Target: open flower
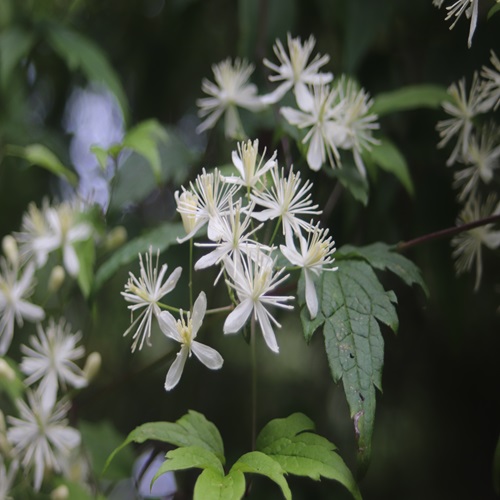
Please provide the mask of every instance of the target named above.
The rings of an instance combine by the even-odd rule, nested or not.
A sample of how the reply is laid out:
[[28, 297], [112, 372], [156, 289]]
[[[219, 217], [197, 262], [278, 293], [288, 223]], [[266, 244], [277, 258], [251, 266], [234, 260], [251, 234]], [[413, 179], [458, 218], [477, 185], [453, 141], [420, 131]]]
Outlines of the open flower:
[[279, 65], [273, 63], [267, 59], [263, 61], [265, 65], [277, 74], [269, 75], [269, 80], [273, 82], [280, 82], [280, 84], [272, 93], [262, 96], [262, 100], [267, 103], [274, 103], [280, 100], [285, 94], [289, 90], [293, 87], [294, 93], [299, 107], [310, 107], [311, 94], [307, 86], [319, 85], [329, 83], [333, 78], [332, 73], [318, 73], [319, 69], [329, 61], [329, 55], [320, 56], [318, 53], [309, 63], [309, 59], [315, 44], [315, 40], [312, 35], [302, 44], [300, 37], [293, 38], [288, 33], [287, 38], [289, 53], [289, 57], [280, 40], [276, 40], [276, 43], [273, 48], [275, 54], [279, 61]]
[[204, 318], [207, 306], [207, 301], [205, 293], [201, 292], [195, 302], [193, 308], [192, 314], [188, 311], [185, 316], [182, 310], [180, 312], [180, 319], [176, 321], [172, 314], [167, 311], [162, 311], [158, 318], [160, 328], [165, 335], [181, 344], [181, 348], [170, 368], [167, 374], [164, 388], [168, 391], [174, 388], [178, 383], [182, 374], [186, 360], [193, 353], [204, 365], [213, 370], [220, 369], [223, 364], [223, 358], [216, 350], [195, 340]]
[[[461, 274], [470, 270], [475, 263], [476, 271], [475, 290], [479, 289], [482, 273], [482, 245], [494, 250], [500, 246], [500, 230], [493, 230], [493, 224], [487, 224], [463, 232], [454, 237], [451, 243], [454, 248], [453, 255], [456, 260], [456, 266], [457, 274]], [[486, 217], [500, 213], [500, 204], [497, 204], [496, 196], [490, 195], [482, 205], [475, 197], [469, 200], [460, 214], [457, 224], [464, 224], [476, 221]]]
[[298, 235], [300, 250], [297, 249], [293, 240], [289, 240], [286, 245], [281, 245], [280, 249], [284, 256], [288, 259], [291, 264], [301, 267], [303, 270], [305, 282], [305, 291], [306, 303], [312, 319], [317, 316], [319, 307], [317, 295], [314, 282], [314, 275], [318, 276], [324, 271], [337, 271], [331, 265], [334, 261], [333, 254], [335, 251], [335, 243], [330, 235], [328, 238], [328, 229], [321, 229], [318, 223], [307, 236], [307, 240], [302, 234]]
[[24, 319], [33, 322], [41, 321], [45, 316], [45, 312], [40, 306], [33, 304], [27, 300], [31, 295], [33, 291], [35, 266], [33, 262], [28, 263], [23, 270], [22, 275], [18, 278], [19, 270], [17, 265], [14, 265], [3, 258], [0, 258], [0, 356], [4, 356], [11, 344], [14, 330], [14, 322], [16, 321], [18, 326], [22, 326]]
[[20, 462], [24, 469], [34, 468], [34, 478], [33, 487], [38, 492], [41, 486], [45, 470], [54, 470], [58, 472], [61, 470], [60, 460], [64, 460], [80, 443], [80, 433], [75, 429], [68, 426], [66, 416], [70, 406], [69, 402], [61, 401], [56, 406], [48, 408], [43, 405], [39, 393], [27, 391], [28, 404], [21, 400], [17, 401], [20, 417], [8, 416], [10, 427], [7, 432], [7, 439], [14, 447], [13, 452], [15, 456], [19, 458]]
[[265, 306], [275, 306], [288, 309], [294, 309], [291, 305], [284, 303], [295, 298], [291, 296], [274, 296], [269, 293], [281, 284], [289, 275], [283, 276], [284, 268], [274, 273], [273, 267], [274, 263], [263, 253], [264, 258], [249, 259], [245, 257], [241, 259], [241, 265], [227, 265], [226, 269], [231, 279], [226, 283], [235, 290], [240, 302], [232, 312], [227, 316], [223, 329], [225, 334], [236, 333], [242, 328], [253, 313], [254, 317], [259, 324], [266, 344], [272, 351], [278, 353], [279, 349], [273, 329], [272, 323], [278, 327], [281, 326]]
[[497, 55], [492, 50], [490, 61], [494, 68], [483, 66], [481, 73], [483, 80], [481, 87], [481, 91], [484, 97], [484, 105], [486, 109], [492, 109], [496, 110], [500, 105], [500, 61]]
[[241, 107], [252, 111], [257, 111], [265, 107], [257, 94], [257, 86], [247, 82], [254, 70], [254, 66], [243, 60], [236, 59], [233, 64], [230, 58], [212, 66], [216, 84], [204, 78], [202, 85], [202, 90], [211, 97], [198, 99], [197, 104], [200, 108], [199, 117], [208, 117], [196, 128], [199, 133], [213, 127], [221, 116], [225, 114], [225, 135], [229, 138], [241, 138], [244, 134], [237, 108]]
[[21, 370], [27, 377], [24, 383], [28, 386], [40, 380], [39, 390], [42, 404], [49, 408], [53, 406], [56, 400], [59, 384], [64, 388], [68, 386], [79, 388], [87, 386], [87, 380], [83, 372], [74, 362], [84, 356], [85, 350], [83, 346], [76, 346], [81, 338], [81, 332], [71, 333], [71, 328], [62, 317], [57, 324], [51, 319], [45, 331], [40, 324], [37, 325], [38, 337], [30, 336], [30, 342], [31, 346], [21, 345], [21, 350], [24, 355], [20, 366]]
[[301, 186], [300, 172], [295, 173], [291, 167], [288, 177], [285, 177], [283, 168], [279, 174], [279, 169], [276, 167], [272, 169], [273, 187], [257, 194], [252, 194], [251, 198], [258, 205], [265, 207], [260, 212], [252, 211], [252, 216], [258, 220], [263, 222], [271, 219], [280, 218], [283, 226], [283, 233], [286, 238], [290, 238], [294, 233], [300, 233], [301, 227], [308, 231], [311, 229], [311, 224], [298, 217], [308, 215], [316, 215], [321, 213], [317, 205], [312, 205], [310, 189], [312, 188], [312, 184], [308, 180]]
[[462, 15], [465, 12], [466, 17], [471, 20], [470, 24], [468, 40], [468, 46], [470, 49], [472, 42], [472, 38], [477, 25], [478, 9], [479, 0], [456, 0], [453, 4], [446, 7], [448, 11], [446, 18], [448, 20], [454, 17], [455, 18], [450, 27], [450, 31], [454, 27], [458, 20]]
[[172, 273], [167, 280], [163, 283], [164, 278], [168, 268], [167, 264], [163, 264], [159, 272], [158, 271], [159, 249], [156, 258], [156, 264], [153, 263], [153, 258], [152, 247], [150, 247], [149, 252], [145, 254], [145, 259], [146, 263], [144, 264], [142, 255], [139, 253], [140, 267], [140, 277], [138, 278], [129, 272], [130, 277], [125, 287], [125, 292], [121, 292], [126, 301], [133, 304], [127, 307], [131, 310], [131, 314], [139, 309], [143, 309], [124, 334], [125, 336], [136, 328], [135, 332], [133, 335], [132, 353], [138, 346], [141, 351], [145, 341], [150, 346], [150, 339], [153, 316], [158, 316], [161, 311], [158, 303], [162, 297], [174, 289], [180, 277], [182, 271], [182, 267], [177, 267]]

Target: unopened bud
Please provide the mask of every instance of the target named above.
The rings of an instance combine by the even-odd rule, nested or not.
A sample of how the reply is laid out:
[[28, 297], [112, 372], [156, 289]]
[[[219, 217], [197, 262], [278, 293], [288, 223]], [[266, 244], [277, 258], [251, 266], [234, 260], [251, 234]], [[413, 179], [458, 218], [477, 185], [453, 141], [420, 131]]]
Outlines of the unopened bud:
[[58, 291], [62, 285], [65, 279], [65, 271], [63, 267], [57, 264], [52, 270], [49, 279], [48, 285], [48, 289], [52, 294]]
[[2, 411], [0, 409], [0, 455], [8, 456], [10, 455], [11, 447], [10, 443], [7, 441], [6, 434], [6, 425], [4, 415]]
[[194, 194], [189, 191], [184, 191], [179, 195], [177, 191], [175, 194], [178, 210], [181, 216], [182, 222], [187, 235], [195, 228], [196, 222], [196, 216], [195, 214], [198, 203], [198, 197]]
[[104, 244], [107, 251], [111, 251], [123, 245], [127, 240], [127, 232], [124, 226], [117, 226], [108, 233]]
[[69, 499], [69, 490], [67, 486], [65, 485], [60, 485], [60, 486], [53, 490], [50, 494], [50, 499], [53, 500], [65, 500]]
[[92, 352], [87, 357], [85, 365], [83, 369], [84, 375], [88, 382], [95, 378], [99, 371], [102, 363], [102, 359], [99, 352]]
[[17, 243], [15, 239], [12, 235], [6, 235], [2, 241], [2, 249], [7, 259], [13, 266], [17, 266], [19, 263], [19, 255]]
[[15, 372], [7, 362], [2, 358], [0, 358], [0, 379], [5, 379], [9, 381], [13, 381], [17, 378]]

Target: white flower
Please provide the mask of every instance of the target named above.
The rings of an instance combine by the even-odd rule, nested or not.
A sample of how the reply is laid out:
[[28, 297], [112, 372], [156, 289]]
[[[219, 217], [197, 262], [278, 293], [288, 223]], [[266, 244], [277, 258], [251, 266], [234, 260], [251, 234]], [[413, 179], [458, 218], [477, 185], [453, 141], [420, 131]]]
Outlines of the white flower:
[[[237, 190], [238, 186], [225, 183], [218, 169], [215, 169], [213, 173], [207, 173], [204, 168], [201, 174], [196, 177], [195, 184], [190, 183], [190, 195], [185, 195], [181, 194], [177, 191], [174, 195], [177, 203], [177, 210], [181, 215], [182, 218], [190, 222], [183, 223], [185, 227], [192, 227], [192, 230], [183, 238], [178, 238], [177, 242], [181, 243], [193, 237], [201, 227], [208, 223], [208, 236], [213, 242], [217, 237], [213, 230], [213, 222], [219, 216], [227, 212], [230, 199]], [[187, 192], [183, 187], [183, 192]]]
[[298, 235], [300, 247], [300, 251], [296, 249], [295, 245], [292, 240], [288, 241], [286, 246], [281, 244], [280, 248], [282, 253], [289, 261], [292, 264], [303, 268], [305, 283], [305, 291], [306, 303], [312, 319], [317, 316], [319, 307], [317, 295], [315, 287], [313, 275], [319, 276], [324, 271], [336, 271], [338, 268], [328, 267], [335, 261], [332, 256], [335, 251], [335, 242], [328, 235], [328, 229], [320, 229], [318, 223], [314, 228], [312, 232], [308, 233], [307, 240], [302, 234]]
[[287, 177], [285, 177], [283, 168], [280, 176], [278, 167], [276, 167], [272, 169], [273, 186], [270, 191], [267, 189], [263, 192], [256, 195], [252, 194], [251, 198], [258, 205], [265, 207], [261, 212], [252, 211], [252, 216], [260, 221], [266, 221], [270, 219], [280, 218], [283, 226], [283, 233], [286, 238], [290, 238], [293, 233], [300, 233], [301, 227], [308, 231], [311, 229], [311, 224], [299, 218], [299, 216], [321, 214], [321, 211], [317, 210], [318, 205], [312, 205], [310, 189], [312, 188], [312, 184], [308, 180], [301, 186], [300, 172], [294, 173], [292, 167]]
[[273, 50], [280, 63], [281, 64], [277, 65], [264, 58], [264, 64], [278, 74], [268, 76], [271, 82], [281, 82], [279, 86], [271, 93], [261, 98], [265, 103], [274, 103], [280, 100], [285, 94], [289, 90], [293, 87], [295, 96], [299, 107], [308, 106], [311, 100], [311, 95], [307, 86], [317, 85], [329, 83], [333, 78], [332, 73], [318, 73], [319, 69], [329, 61], [329, 55], [320, 56], [318, 53], [308, 65], [309, 59], [315, 44], [315, 40], [312, 35], [302, 44], [300, 37], [294, 38], [288, 33], [287, 38], [290, 57], [286, 52], [280, 40], [276, 40]]
[[[242, 254], [254, 255], [263, 247], [255, 242], [249, 237], [262, 227], [262, 224], [254, 228], [247, 232], [252, 222], [252, 213], [254, 206], [253, 202], [248, 208], [245, 218], [241, 221], [241, 215], [242, 211], [240, 198], [236, 203], [229, 203], [229, 215], [223, 215], [214, 221], [213, 231], [217, 236], [217, 242], [213, 243], [196, 243], [196, 246], [203, 247], [214, 247], [214, 250], [200, 258], [195, 264], [194, 269], [197, 270], [203, 269], [219, 263], [228, 258], [232, 258], [235, 262], [239, 260]], [[222, 268], [215, 281], [216, 284], [223, 270]]]
[[369, 114], [369, 110], [373, 103], [364, 89], [358, 89], [355, 83], [352, 79], [347, 78], [343, 75], [337, 84], [337, 88], [339, 92], [338, 98], [339, 102], [343, 103], [342, 111], [339, 115], [340, 119], [340, 124], [343, 128], [345, 132], [344, 140], [337, 143], [338, 147], [352, 150], [355, 163], [362, 176], [366, 178], [366, 170], [361, 156], [362, 150], [371, 149], [371, 145], [380, 143], [372, 135], [372, 131], [379, 128], [379, 124], [376, 121], [378, 117], [374, 114]]
[[229, 138], [238, 138], [244, 135], [237, 108], [241, 107], [252, 111], [257, 111], [263, 108], [263, 104], [257, 94], [257, 87], [253, 84], [247, 82], [255, 67], [243, 60], [237, 59], [232, 63], [230, 58], [212, 66], [216, 84], [203, 78], [202, 90], [211, 97], [198, 99], [197, 104], [200, 108], [199, 117], [207, 117], [197, 128], [198, 133], [213, 127], [220, 117], [225, 113], [225, 135]]
[[266, 151], [265, 147], [259, 162], [257, 164], [258, 148], [259, 143], [257, 139], [252, 143], [249, 139], [247, 143], [243, 142], [237, 144], [238, 151], [232, 151], [232, 160], [241, 177], [230, 176], [232, 177], [225, 177], [225, 181], [243, 186], [250, 190], [254, 188], [261, 177], [272, 168], [277, 165], [276, 158], [277, 153], [275, 151], [270, 159], [264, 162], [264, 158]]
[[481, 87], [481, 89], [484, 99], [484, 105], [486, 109], [492, 109], [496, 110], [500, 105], [500, 60], [492, 50], [490, 60], [495, 69], [483, 66], [481, 73], [483, 80]]
[[46, 408], [41, 402], [40, 396], [28, 390], [27, 395], [29, 406], [23, 400], [18, 400], [19, 417], [8, 416], [10, 427], [7, 432], [7, 439], [13, 446], [13, 454], [18, 457], [23, 468], [34, 468], [34, 480], [33, 485], [36, 492], [40, 489], [45, 471], [52, 470], [59, 472], [61, 468], [60, 462], [56, 457], [56, 452], [61, 458], [68, 457], [73, 449], [80, 445], [80, 433], [67, 425], [66, 415], [69, 409], [69, 402], [60, 401], [54, 408]]
[[454, 178], [456, 187], [462, 187], [459, 199], [461, 201], [465, 200], [468, 196], [474, 196], [480, 180], [486, 184], [490, 183], [493, 177], [494, 171], [500, 167], [500, 132], [493, 122], [482, 128], [478, 138], [476, 134], [472, 134], [467, 151], [463, 159], [464, 163], [468, 166], [455, 173]]
[[157, 317], [161, 311], [158, 303], [162, 297], [174, 289], [180, 277], [182, 270], [181, 266], [176, 268], [163, 284], [163, 280], [168, 268], [167, 264], [163, 264], [159, 272], [158, 271], [159, 250], [158, 249], [155, 265], [153, 261], [152, 247], [150, 247], [149, 252], [145, 254], [145, 264], [144, 264], [142, 255], [139, 253], [140, 267], [140, 277], [138, 278], [129, 272], [130, 277], [125, 287], [125, 292], [121, 292], [126, 301], [133, 304], [127, 307], [131, 310], [131, 314], [139, 309], [143, 309], [124, 334], [125, 337], [132, 330], [137, 327], [133, 336], [132, 353], [138, 346], [140, 351], [146, 340], [147, 346], [151, 346], [150, 339], [153, 315]]
[[257, 258], [253, 260], [246, 258], [242, 258], [240, 265], [233, 266], [229, 264], [226, 268], [231, 279], [226, 283], [235, 290], [240, 302], [232, 312], [227, 316], [223, 329], [225, 334], [236, 333], [242, 328], [253, 312], [255, 320], [259, 323], [266, 344], [272, 351], [278, 353], [279, 349], [271, 322], [277, 326], [281, 326], [265, 307], [271, 305], [288, 309], [294, 309], [291, 305], [285, 304], [286, 301], [293, 300], [293, 296], [273, 296], [268, 294], [290, 276], [288, 275], [282, 276], [285, 269], [281, 269], [275, 273], [273, 269], [274, 263], [267, 258]]
[[484, 111], [484, 102], [477, 73], [474, 73], [471, 89], [468, 98], [465, 86], [465, 80], [463, 77], [458, 84], [454, 83], [447, 89], [453, 102], [444, 102], [442, 105], [443, 109], [452, 117], [438, 122], [436, 127], [442, 140], [438, 144], [439, 149], [443, 147], [455, 136], [459, 136], [456, 145], [446, 163], [450, 166], [461, 156], [465, 155], [469, 147], [470, 138], [473, 128], [473, 118], [478, 114]]
[[181, 347], [167, 374], [164, 388], [168, 391], [174, 388], [178, 383], [181, 377], [187, 359], [193, 353], [204, 365], [213, 370], [220, 369], [223, 364], [223, 359], [219, 353], [214, 349], [195, 340], [204, 318], [207, 305], [207, 301], [205, 293], [201, 292], [195, 302], [193, 308], [192, 314], [188, 311], [184, 317], [182, 309], [180, 312], [180, 319], [176, 321], [174, 317], [168, 311], [164, 311], [159, 315], [158, 319], [161, 330], [168, 337], [180, 343]]
[[301, 129], [310, 128], [301, 142], [305, 143], [309, 142], [307, 154], [307, 163], [312, 170], [318, 171], [325, 162], [327, 157], [333, 168], [340, 160], [338, 144], [345, 142], [346, 131], [340, 122], [343, 110], [344, 102], [338, 99], [339, 90], [335, 88], [331, 89], [326, 85], [320, 85], [312, 88], [312, 99], [305, 107], [303, 102], [300, 110], [289, 107], [284, 107], [279, 110], [289, 123]]
[[[476, 269], [475, 291], [479, 288], [482, 274], [482, 245], [494, 250], [500, 246], [500, 231], [494, 231], [491, 224], [487, 224], [463, 232], [454, 237], [451, 243], [454, 248], [453, 256], [456, 260], [456, 270], [459, 275], [470, 270], [475, 263]], [[470, 198], [460, 215], [457, 224], [465, 224], [500, 213], [500, 205], [494, 196], [490, 195], [483, 205], [475, 198]]]
[[17, 472], [18, 468], [18, 464], [17, 460], [12, 461], [8, 470], [5, 464], [3, 456], [0, 453], [0, 500], [12, 500], [12, 498], [9, 494], [11, 488]]
[[470, 24], [468, 40], [468, 46], [470, 49], [472, 42], [472, 38], [477, 25], [478, 9], [479, 0], [456, 0], [453, 4], [446, 7], [448, 11], [446, 18], [447, 21], [455, 16], [455, 19], [450, 26], [450, 30], [453, 28], [458, 20], [462, 15], [465, 12], [466, 17], [471, 19]]
[[18, 281], [18, 276], [19, 270], [17, 266], [13, 266], [4, 259], [0, 257], [0, 356], [4, 356], [10, 346], [12, 340], [15, 319], [19, 327], [23, 325], [23, 320], [34, 322], [42, 320], [45, 316], [44, 310], [39, 306], [31, 303], [26, 299], [30, 297], [33, 291], [35, 266], [32, 262], [28, 263], [25, 267]]
[[83, 372], [74, 362], [84, 356], [85, 352], [84, 347], [75, 345], [81, 340], [81, 333], [71, 333], [71, 328], [62, 317], [57, 324], [51, 319], [45, 331], [40, 324], [37, 325], [38, 337], [30, 336], [30, 346], [21, 345], [21, 350], [24, 355], [19, 369], [27, 376], [24, 384], [29, 385], [40, 381], [39, 388], [42, 404], [49, 408], [53, 406], [56, 401], [59, 383], [65, 390], [67, 386], [78, 388], [87, 386], [87, 380]]

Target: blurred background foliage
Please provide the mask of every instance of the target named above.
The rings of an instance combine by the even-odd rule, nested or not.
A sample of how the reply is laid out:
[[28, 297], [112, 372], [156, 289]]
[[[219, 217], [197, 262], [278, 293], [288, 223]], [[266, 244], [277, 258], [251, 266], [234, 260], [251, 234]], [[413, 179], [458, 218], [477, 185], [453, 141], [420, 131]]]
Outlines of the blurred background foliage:
[[[19, 228], [23, 211], [32, 200], [39, 204], [44, 196], [62, 197], [72, 189], [49, 172], [9, 153], [9, 147], [43, 144], [56, 154], [63, 165], [85, 176], [85, 168], [98, 172], [98, 159], [87, 151], [92, 143], [107, 149], [142, 120], [155, 120], [166, 128], [158, 150], [160, 171], [156, 178], [140, 150], [124, 159], [107, 212], [108, 228], [125, 225], [130, 239], [176, 218], [173, 191], [204, 167], [228, 164], [234, 144], [226, 144], [219, 129], [205, 136], [197, 136], [196, 98], [201, 97], [201, 79], [212, 78], [211, 65], [229, 57], [246, 57], [257, 65], [254, 80], [262, 91], [268, 91], [262, 57], [272, 58], [272, 45], [277, 37], [315, 35], [318, 52], [331, 54], [330, 71], [354, 75], [372, 96], [408, 85], [430, 83], [446, 86], [487, 64], [491, 48], [499, 52], [500, 14], [486, 21], [488, 2], [480, 2], [479, 22], [471, 49], [467, 49], [468, 22], [462, 19], [450, 33], [442, 11], [433, 7], [431, 0], [209, 0], [74, 0], [0, 0], [0, 237]], [[408, 255], [421, 267], [431, 295], [427, 300], [419, 290], [407, 289], [397, 278], [383, 277], [398, 295], [399, 335], [385, 334], [384, 394], [379, 394], [371, 466], [360, 486], [364, 497], [393, 499], [494, 498], [492, 475], [493, 454], [500, 431], [500, 318], [500, 276], [497, 255], [485, 252], [485, 274], [480, 291], [473, 293], [473, 276], [455, 277], [448, 240], [418, 246]], [[242, 336], [222, 337], [222, 320], [211, 318], [205, 334], [226, 359], [223, 371], [207, 374], [198, 363], [189, 364], [179, 388], [166, 395], [162, 385], [169, 364], [154, 364], [173, 347], [158, 334], [156, 347], [131, 355], [129, 340], [121, 338], [129, 323], [129, 313], [119, 293], [136, 263], [120, 268], [89, 300], [80, 299], [68, 316], [73, 325], [83, 331], [88, 351], [99, 350], [103, 357], [103, 369], [96, 383], [75, 401], [75, 416], [89, 422], [108, 422], [124, 435], [144, 421], [175, 420], [191, 408], [204, 413], [222, 432], [229, 460], [247, 450], [250, 444], [249, 358]], [[390, 114], [381, 118], [381, 130], [398, 146], [408, 162], [415, 193], [411, 197], [393, 175], [380, 170], [370, 172], [370, 198], [366, 207], [338, 188], [333, 206], [325, 220], [338, 245], [361, 245], [379, 241], [394, 243], [454, 225], [458, 210], [445, 151], [437, 150], [435, 125], [442, 111], [425, 109]], [[336, 443], [348, 465], [355, 469], [355, 439], [342, 388], [333, 385], [319, 335], [305, 349], [297, 314], [282, 317], [283, 327], [277, 338], [282, 349], [278, 359], [262, 345], [259, 355], [259, 423], [300, 410], [316, 421], [318, 431]], [[319, 483], [297, 478], [290, 480], [294, 498], [348, 498], [342, 488], [326, 480]], [[315, 182], [314, 199], [323, 205], [333, 189], [331, 178], [322, 173], [302, 172]], [[253, 126], [262, 143], [285, 158], [273, 133], [257, 122]], [[186, 254], [175, 245], [161, 254], [170, 269], [187, 264]], [[275, 485], [255, 480], [255, 498], [277, 498]], [[178, 286], [168, 302], [180, 307], [185, 302], [186, 287]], [[79, 131], [87, 130], [90, 138], [78, 144]], [[208, 300], [217, 307], [217, 291]], [[97, 255], [97, 267], [107, 255]], [[293, 160], [299, 163], [298, 151], [293, 150]], [[206, 273], [194, 280], [210, 280]], [[93, 185], [88, 193], [100, 194]], [[93, 105], [94, 115], [85, 114]]]

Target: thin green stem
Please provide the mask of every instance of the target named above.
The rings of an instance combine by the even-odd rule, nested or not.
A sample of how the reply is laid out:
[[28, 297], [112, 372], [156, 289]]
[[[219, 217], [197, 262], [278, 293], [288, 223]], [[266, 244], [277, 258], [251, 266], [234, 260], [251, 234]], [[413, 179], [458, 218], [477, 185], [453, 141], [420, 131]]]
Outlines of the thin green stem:
[[269, 246], [273, 246], [272, 245], [276, 236], [278, 232], [279, 227], [281, 226], [282, 218], [281, 216], [280, 216], [277, 223], [273, 233], [271, 239], [269, 243]]
[[453, 227], [433, 232], [416, 238], [405, 242], [401, 242], [396, 245], [395, 250], [399, 252], [403, 252], [417, 245], [446, 237], [451, 237], [463, 232], [492, 223], [500, 221], [500, 214], [496, 214], [479, 220]]
[[214, 314], [231, 311], [234, 309], [234, 305], [232, 304], [230, 305], [212, 309], [208, 309], [205, 314], [207, 315]]
[[181, 309], [158, 302], [157, 303], [157, 304], [160, 308], [174, 312], [179, 313]]
[[250, 343], [251, 355], [251, 376], [252, 378], [251, 383], [252, 387], [251, 390], [252, 420], [251, 424], [252, 428], [252, 437], [251, 450], [254, 451], [256, 447], [256, 439], [257, 417], [257, 377], [256, 346], [255, 333], [256, 323], [254, 314], [252, 312], [251, 319]]
[[193, 308], [193, 289], [192, 291], [193, 285], [192, 277], [193, 271], [193, 240], [192, 237], [189, 241], [189, 292], [189, 296], [190, 310], [194, 309]]

